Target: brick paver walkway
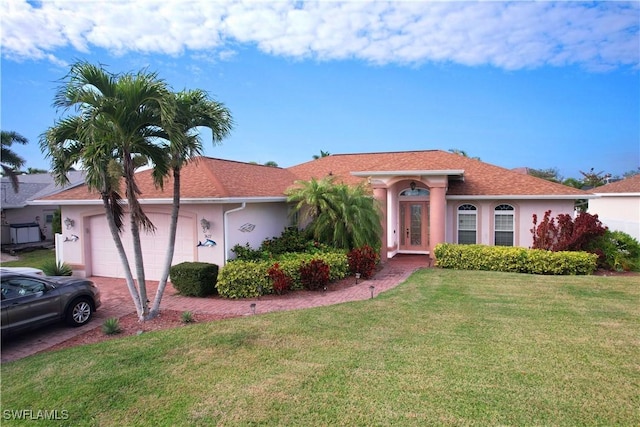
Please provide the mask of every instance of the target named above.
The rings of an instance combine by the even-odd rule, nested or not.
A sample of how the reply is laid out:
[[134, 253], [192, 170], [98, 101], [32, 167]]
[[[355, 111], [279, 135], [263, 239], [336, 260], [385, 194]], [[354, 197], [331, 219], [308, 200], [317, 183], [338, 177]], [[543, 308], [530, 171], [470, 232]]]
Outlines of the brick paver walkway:
[[[258, 298], [234, 300], [217, 297], [203, 298], [186, 297], [177, 295], [175, 290], [168, 283], [160, 309], [184, 311], [225, 315], [246, 315], [253, 314], [252, 304], [255, 304], [255, 313], [260, 314], [275, 311], [292, 310], [331, 305], [349, 301], [369, 299], [373, 290], [374, 296], [403, 282], [413, 272], [417, 269], [429, 266], [429, 257], [420, 255], [401, 255], [388, 260], [372, 280], [362, 280], [356, 285], [323, 292], [298, 291], [282, 296], [269, 295]], [[101, 290], [102, 305], [91, 322], [81, 328], [68, 328], [62, 324], [49, 327], [3, 342], [0, 354], [2, 363], [19, 359], [39, 352], [79, 334], [101, 326], [105, 319], [113, 317], [120, 317], [135, 311], [124, 279], [97, 277], [91, 278]], [[157, 282], [149, 282], [147, 287], [151, 300], [155, 294]]]

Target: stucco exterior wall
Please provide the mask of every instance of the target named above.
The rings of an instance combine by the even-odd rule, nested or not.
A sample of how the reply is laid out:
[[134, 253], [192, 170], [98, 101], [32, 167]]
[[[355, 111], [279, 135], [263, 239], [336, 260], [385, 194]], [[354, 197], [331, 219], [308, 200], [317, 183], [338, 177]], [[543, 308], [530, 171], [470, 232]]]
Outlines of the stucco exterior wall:
[[[73, 267], [75, 275], [90, 276], [104, 270], [104, 266], [109, 262], [112, 267], [108, 274], [101, 274], [110, 277], [124, 277], [124, 271], [109, 229], [103, 207], [99, 205], [93, 206], [62, 206], [62, 219], [69, 218], [74, 221], [73, 228], [67, 229], [63, 226], [62, 235], [64, 240], [58, 248], [62, 259]], [[222, 264], [224, 260], [223, 235], [223, 208], [219, 205], [182, 205], [180, 212], [173, 264], [185, 261], [198, 261]], [[143, 252], [145, 259], [145, 274], [149, 280], [156, 280], [160, 275], [160, 265], [164, 265], [164, 257], [168, 243], [168, 231], [171, 209], [169, 205], [147, 205], [143, 207], [158, 229], [155, 233], [141, 233]], [[133, 251], [131, 242], [129, 217], [127, 215], [121, 235], [130, 266], [134, 267]], [[199, 222], [204, 217], [210, 224], [210, 230], [203, 230]], [[197, 246], [198, 242], [204, 243], [208, 238], [216, 242], [216, 246]]]
[[264, 239], [280, 236], [286, 227], [290, 226], [291, 222], [288, 215], [288, 207], [286, 203], [261, 203], [247, 204], [242, 210], [240, 205], [235, 206], [237, 210], [228, 214], [227, 219], [228, 242], [227, 253], [227, 259], [234, 259], [235, 255], [231, 250], [234, 246], [238, 244], [243, 246], [248, 243], [251, 248], [258, 249]]
[[597, 214], [600, 221], [610, 229], [625, 232], [640, 241], [640, 196], [636, 195], [610, 195], [602, 194], [600, 198], [593, 199], [589, 200], [588, 212], [593, 215]]
[[446, 242], [457, 243], [457, 213], [458, 207], [464, 204], [471, 204], [477, 207], [477, 244], [494, 245], [494, 213], [495, 207], [501, 204], [507, 204], [514, 207], [514, 246], [530, 248], [533, 243], [533, 237], [531, 231], [533, 224], [533, 214], [537, 214], [539, 222], [547, 210], [552, 210], [551, 215], [554, 217], [561, 213], [573, 215], [574, 209], [573, 201], [569, 200], [509, 200], [498, 199], [494, 200], [448, 200], [446, 219]]

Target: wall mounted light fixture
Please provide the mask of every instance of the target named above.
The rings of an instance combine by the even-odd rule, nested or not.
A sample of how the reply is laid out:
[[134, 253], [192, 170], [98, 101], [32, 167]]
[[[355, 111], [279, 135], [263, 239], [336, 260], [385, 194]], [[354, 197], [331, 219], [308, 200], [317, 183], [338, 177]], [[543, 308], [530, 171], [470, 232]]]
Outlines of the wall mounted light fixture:
[[412, 191], [416, 189], [416, 184], [413, 180], [410, 185], [410, 187]]
[[206, 233], [209, 229], [210, 231], [210, 222], [204, 218], [202, 218], [200, 222], [203, 232], [204, 233]]
[[74, 227], [75, 222], [74, 220], [67, 217], [66, 219], [65, 217], [64, 223], [66, 227], [66, 229], [70, 229]]

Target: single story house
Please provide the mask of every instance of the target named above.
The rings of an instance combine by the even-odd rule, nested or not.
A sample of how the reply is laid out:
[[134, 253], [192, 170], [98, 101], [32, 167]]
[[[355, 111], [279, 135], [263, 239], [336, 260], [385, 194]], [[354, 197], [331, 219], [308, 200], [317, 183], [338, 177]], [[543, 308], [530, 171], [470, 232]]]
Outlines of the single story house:
[[18, 192], [14, 191], [10, 177], [1, 177], [1, 245], [7, 245], [37, 242], [44, 240], [53, 241], [52, 225], [53, 215], [58, 206], [55, 202], [48, 202], [44, 204], [32, 204], [33, 201], [56, 193], [68, 188], [84, 183], [85, 176], [83, 171], [72, 171], [67, 174], [70, 183], [63, 187], [56, 186], [52, 175], [48, 173], [17, 175], [18, 183]]
[[591, 189], [589, 191], [599, 197], [589, 200], [588, 212], [591, 214], [597, 214], [600, 221], [610, 229], [625, 232], [640, 241], [640, 173], [628, 178]]
[[[290, 205], [286, 201], [285, 190], [299, 180], [319, 179], [331, 175], [348, 184], [369, 182], [381, 207], [383, 228], [381, 256], [383, 260], [401, 253], [430, 254], [437, 243], [446, 242], [529, 247], [532, 243], [532, 214], [543, 216], [547, 209], [555, 215], [565, 213], [573, 214], [575, 200], [592, 197], [589, 193], [452, 153], [436, 150], [332, 155], [287, 168], [279, 168], [219, 159], [202, 157], [186, 166], [182, 172], [181, 208], [173, 263], [200, 261], [222, 265], [233, 256], [232, 248], [237, 244], [258, 247], [264, 239], [279, 236], [286, 226], [291, 226]], [[64, 259], [78, 275], [123, 277], [123, 271], [107, 225], [99, 194], [89, 192], [85, 185], [43, 199], [42, 203], [54, 202], [62, 207], [62, 217], [74, 226], [64, 230]], [[143, 235], [144, 260], [147, 279], [158, 279], [163, 264], [170, 220], [172, 185], [169, 181], [162, 191], [153, 185], [150, 171], [140, 171], [136, 176], [144, 209], [157, 228], [155, 234]], [[130, 254], [130, 232], [126, 226], [122, 237]]]

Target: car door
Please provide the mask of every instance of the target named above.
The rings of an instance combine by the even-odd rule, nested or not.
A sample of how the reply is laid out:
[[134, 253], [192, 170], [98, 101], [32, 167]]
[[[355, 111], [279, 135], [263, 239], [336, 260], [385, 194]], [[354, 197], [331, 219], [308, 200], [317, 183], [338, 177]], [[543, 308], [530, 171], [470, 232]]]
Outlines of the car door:
[[52, 286], [42, 281], [25, 277], [11, 277], [2, 280], [2, 291], [4, 298], [2, 302], [2, 307], [3, 325], [4, 330], [6, 325], [13, 332], [56, 321], [61, 317], [61, 304], [59, 291]]

